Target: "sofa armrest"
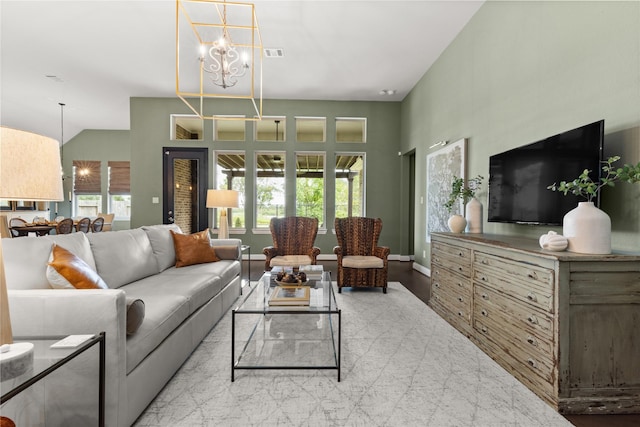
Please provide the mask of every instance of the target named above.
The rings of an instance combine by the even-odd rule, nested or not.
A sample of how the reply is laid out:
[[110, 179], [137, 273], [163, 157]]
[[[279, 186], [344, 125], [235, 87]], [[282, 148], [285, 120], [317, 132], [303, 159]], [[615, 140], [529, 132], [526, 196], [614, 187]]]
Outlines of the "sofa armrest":
[[210, 239], [210, 243], [214, 248], [218, 246], [233, 246], [237, 247], [237, 254], [235, 258], [237, 260], [241, 260], [241, 249], [240, 249], [242, 242], [240, 239], [218, 239], [212, 238], [214, 239]]
[[126, 402], [126, 304], [124, 291], [119, 289], [89, 290], [37, 289], [39, 290], [9, 290], [8, 295], [12, 328], [14, 336], [20, 337], [39, 336], [60, 336], [106, 332], [106, 358], [105, 363], [106, 373], [105, 416], [106, 425], [125, 425], [126, 408], [120, 407], [120, 402]]

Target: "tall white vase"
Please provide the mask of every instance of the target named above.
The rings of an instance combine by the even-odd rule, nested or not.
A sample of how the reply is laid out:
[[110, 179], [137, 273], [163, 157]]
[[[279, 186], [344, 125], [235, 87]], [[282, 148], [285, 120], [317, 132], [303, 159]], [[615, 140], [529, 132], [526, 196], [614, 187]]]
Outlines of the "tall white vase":
[[563, 219], [563, 234], [568, 240], [568, 245], [567, 250], [573, 252], [591, 254], [611, 254], [611, 224], [610, 217], [603, 211], [599, 209], [591, 202], [579, 202], [578, 207], [568, 212]]
[[474, 197], [467, 203], [466, 208], [466, 219], [467, 223], [466, 230], [467, 233], [482, 233], [483, 225], [483, 207], [480, 201]]

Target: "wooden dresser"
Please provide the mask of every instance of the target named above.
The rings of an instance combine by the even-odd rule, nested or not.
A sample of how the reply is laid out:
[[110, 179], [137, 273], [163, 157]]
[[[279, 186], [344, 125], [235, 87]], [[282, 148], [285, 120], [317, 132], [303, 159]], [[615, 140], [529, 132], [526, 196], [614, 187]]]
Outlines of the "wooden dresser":
[[595, 413], [640, 413], [640, 255], [591, 255], [541, 250], [536, 239], [497, 235], [433, 233], [431, 244], [431, 307], [525, 385], [559, 411], [566, 414]]

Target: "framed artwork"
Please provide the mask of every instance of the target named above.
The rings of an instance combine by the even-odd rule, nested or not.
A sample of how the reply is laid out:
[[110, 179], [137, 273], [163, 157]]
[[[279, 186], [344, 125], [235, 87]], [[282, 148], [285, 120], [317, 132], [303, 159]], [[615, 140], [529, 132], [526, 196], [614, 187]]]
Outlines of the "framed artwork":
[[13, 202], [16, 210], [36, 210], [36, 202], [32, 201], [17, 201]]
[[11, 201], [2, 199], [1, 201], [0, 199], [0, 210], [9, 211], [13, 210], [12, 209]]
[[430, 236], [432, 232], [449, 231], [447, 223], [449, 217], [454, 214], [463, 214], [462, 202], [455, 205], [450, 213], [444, 206], [448, 200], [454, 176], [465, 179], [466, 159], [466, 139], [461, 139], [433, 153], [427, 155], [426, 200], [426, 241], [430, 242]]

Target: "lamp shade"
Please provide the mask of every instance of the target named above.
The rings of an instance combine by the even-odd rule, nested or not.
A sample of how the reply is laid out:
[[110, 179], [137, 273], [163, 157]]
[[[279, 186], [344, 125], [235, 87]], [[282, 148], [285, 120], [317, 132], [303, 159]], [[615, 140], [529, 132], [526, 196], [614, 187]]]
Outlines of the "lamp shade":
[[63, 194], [61, 166], [59, 144], [55, 139], [28, 132], [5, 127], [1, 127], [0, 144], [0, 198], [12, 200], [37, 201], [59, 201], [64, 199]]
[[219, 190], [209, 189], [207, 192], [206, 208], [237, 208], [239, 205], [239, 193], [234, 190]]

